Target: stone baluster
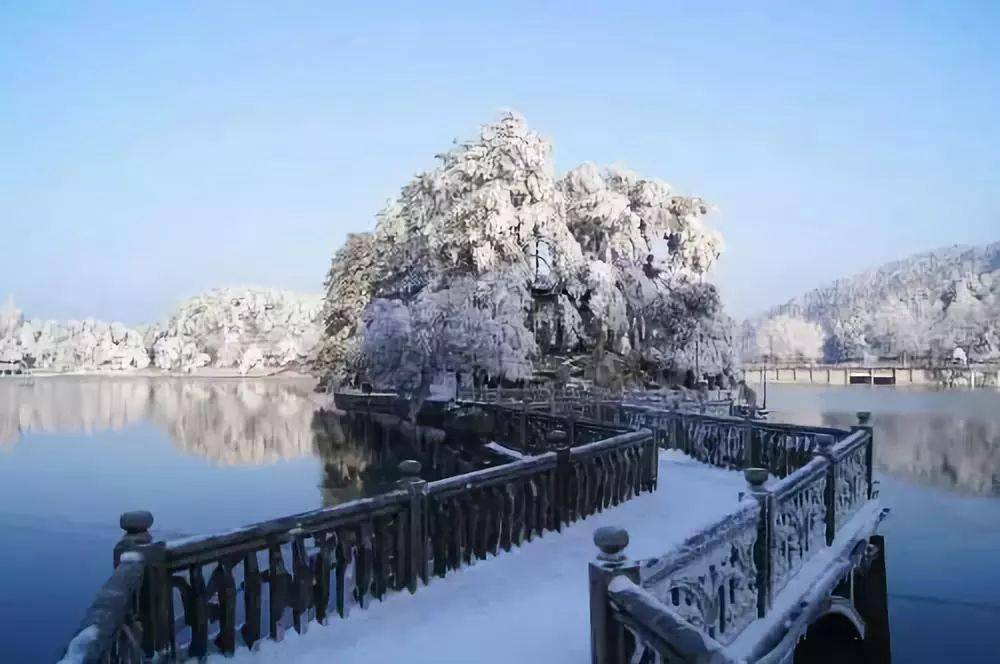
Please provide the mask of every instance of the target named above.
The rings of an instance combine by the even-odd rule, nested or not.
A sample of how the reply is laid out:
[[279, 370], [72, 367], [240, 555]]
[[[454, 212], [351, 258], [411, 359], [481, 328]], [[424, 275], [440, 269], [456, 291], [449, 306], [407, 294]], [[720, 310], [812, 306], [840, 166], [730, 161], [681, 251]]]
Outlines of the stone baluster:
[[590, 615], [592, 664], [608, 664], [626, 661], [625, 656], [625, 632], [623, 627], [614, 617], [609, 603], [608, 587], [613, 578], [623, 574], [638, 585], [639, 581], [639, 562], [629, 560], [624, 553], [629, 541], [628, 531], [617, 527], [607, 526], [595, 530], [593, 539], [600, 551], [595, 562], [589, 564]]

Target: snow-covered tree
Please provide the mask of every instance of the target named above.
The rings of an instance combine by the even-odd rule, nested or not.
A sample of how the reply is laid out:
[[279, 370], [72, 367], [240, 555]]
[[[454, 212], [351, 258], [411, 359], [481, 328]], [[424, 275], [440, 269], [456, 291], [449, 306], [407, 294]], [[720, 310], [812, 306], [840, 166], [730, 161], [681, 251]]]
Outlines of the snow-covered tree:
[[797, 317], [787, 316], [777, 316], [764, 322], [756, 331], [757, 352], [759, 356], [772, 361], [814, 361], [822, 356], [824, 340], [824, 335], [820, 326]]
[[429, 394], [432, 383], [444, 373], [475, 369], [513, 379], [527, 378], [531, 372], [530, 356], [535, 352], [535, 340], [524, 324], [528, 295], [527, 290], [501, 280], [462, 278], [439, 290], [425, 289], [409, 302], [377, 298], [364, 311], [361, 356], [365, 373], [378, 384], [391, 387], [410, 398], [414, 415]]
[[781, 315], [797, 316], [819, 324], [827, 333], [824, 350], [827, 361], [856, 361], [866, 356], [887, 355], [902, 359], [927, 358], [934, 362], [948, 362], [956, 345], [969, 349], [969, 361], [990, 362], [1000, 357], [1000, 242], [976, 247], [955, 246], [915, 255], [848, 278], [842, 279], [793, 299], [748, 322], [748, 328], [756, 328], [769, 318]]
[[[489, 290], [491, 283], [504, 282], [520, 304], [503, 321], [504, 329], [531, 330], [545, 354], [587, 353], [600, 344], [623, 357], [635, 348], [647, 362], [669, 365], [684, 361], [683, 352], [699, 319], [711, 320], [719, 308], [717, 292], [703, 279], [721, 251], [721, 236], [702, 222], [709, 209], [700, 199], [678, 195], [666, 183], [642, 178], [621, 169], [601, 169], [587, 162], [559, 179], [555, 178], [550, 144], [528, 129], [522, 117], [510, 112], [495, 123], [484, 126], [477, 140], [461, 143], [440, 157], [439, 167], [416, 176], [379, 215], [372, 235], [352, 236], [334, 259], [327, 279], [326, 338], [316, 358], [329, 374], [341, 379], [361, 370], [358, 360], [370, 359], [368, 335], [383, 334], [374, 316], [403, 317], [402, 310], [384, 304], [366, 309], [374, 299], [397, 300], [412, 313], [417, 300], [426, 304], [431, 295], [462, 285], [455, 299], [468, 303], [467, 292]], [[498, 375], [516, 379], [526, 374], [503, 365], [492, 367]], [[538, 357], [534, 345], [520, 344], [526, 367]], [[465, 316], [488, 310], [488, 302], [473, 299]], [[378, 372], [381, 382], [401, 384], [384, 372]], [[356, 324], [362, 310], [369, 321], [363, 328]], [[400, 326], [386, 323], [386, 333]]]

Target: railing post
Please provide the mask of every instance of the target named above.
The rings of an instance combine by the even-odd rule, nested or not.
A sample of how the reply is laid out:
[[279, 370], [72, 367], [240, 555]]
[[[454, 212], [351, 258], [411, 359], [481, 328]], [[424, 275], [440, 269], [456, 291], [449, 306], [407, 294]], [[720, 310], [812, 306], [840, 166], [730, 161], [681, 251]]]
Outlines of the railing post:
[[399, 488], [407, 491], [409, 498], [407, 538], [407, 563], [405, 567], [406, 585], [412, 594], [417, 590], [418, 580], [428, 581], [426, 528], [426, 518], [427, 482], [420, 477], [421, 465], [417, 460], [403, 460], [398, 466], [401, 476], [397, 483]]
[[170, 600], [168, 574], [164, 564], [164, 550], [162, 542], [154, 546], [152, 536], [149, 531], [154, 521], [153, 515], [145, 509], [123, 513], [120, 517], [120, 526], [125, 533], [113, 549], [113, 566], [118, 567], [124, 554], [141, 549], [145, 565], [143, 584], [140, 592], [139, 609], [140, 613], [139, 618], [142, 625], [142, 647], [147, 656], [152, 656], [155, 652], [165, 649], [172, 641], [170, 634], [173, 627], [169, 623], [169, 604]]
[[837, 530], [836, 517], [836, 462], [833, 455], [834, 439], [832, 435], [817, 434], [816, 439], [817, 449], [816, 454], [824, 458], [828, 461], [824, 498], [826, 517], [826, 541], [828, 546], [832, 544]]
[[593, 537], [594, 542], [601, 551], [596, 561], [589, 563], [590, 616], [592, 664], [622, 664], [626, 661], [624, 628], [614, 617], [609, 603], [608, 586], [613, 578], [619, 575], [624, 575], [637, 584], [639, 583], [639, 562], [629, 561], [624, 553], [629, 540], [628, 534], [624, 529], [607, 526], [596, 530]]
[[874, 494], [873, 469], [874, 441], [873, 427], [869, 423], [871, 416], [871, 411], [858, 411], [856, 415], [859, 424], [851, 427], [851, 431], [866, 430], [869, 435], [869, 440], [866, 449], [867, 496], [870, 501]]
[[567, 444], [567, 433], [557, 429], [550, 432], [547, 436], [548, 450], [555, 449], [556, 455], [554, 498], [556, 506], [555, 515], [555, 530], [560, 533], [563, 523], [568, 524], [570, 515], [568, 495], [569, 479], [571, 468], [571, 449]]
[[138, 547], [152, 543], [152, 535], [148, 532], [154, 521], [153, 515], [149, 511], [139, 510], [122, 513], [120, 517], [120, 528], [126, 532], [114, 547], [113, 554], [113, 566], [117, 567], [124, 552], [134, 550]]
[[529, 444], [528, 437], [527, 419], [528, 407], [528, 403], [524, 401], [522, 410], [519, 414], [518, 423], [518, 440], [519, 448], [522, 453], [529, 453], [528, 444]]
[[744, 464], [745, 468], [759, 467], [761, 464], [760, 459], [759, 436], [754, 436], [753, 426], [751, 422], [747, 419], [741, 429], [742, 441], [745, 455]]
[[769, 474], [766, 468], [751, 467], [744, 470], [744, 476], [749, 486], [751, 496], [757, 500], [760, 506], [760, 513], [757, 531], [757, 538], [753, 548], [754, 561], [757, 572], [757, 609], [759, 618], [763, 618], [772, 604], [772, 562], [771, 555], [773, 546], [775, 506], [773, 493], [764, 487]]
[[674, 410], [672, 413], [672, 422], [673, 426], [672, 443], [670, 447], [681, 451], [687, 452], [686, 447], [682, 439], [684, 432], [681, 411]]
[[571, 447], [576, 444], [576, 436], [575, 413], [571, 410], [567, 415], [566, 419], [567, 431], [567, 437], [568, 445]]

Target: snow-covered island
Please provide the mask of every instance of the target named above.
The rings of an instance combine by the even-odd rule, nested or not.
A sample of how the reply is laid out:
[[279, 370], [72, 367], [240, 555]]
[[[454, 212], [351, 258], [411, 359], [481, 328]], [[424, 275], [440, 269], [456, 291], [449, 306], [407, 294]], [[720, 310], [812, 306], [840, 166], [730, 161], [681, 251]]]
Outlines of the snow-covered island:
[[165, 321], [142, 327], [129, 327], [121, 323], [87, 320], [57, 321], [26, 319], [9, 298], [0, 310], [0, 367], [10, 371], [30, 370], [35, 373], [100, 373], [111, 372], [240, 375], [258, 375], [302, 369], [321, 334], [323, 300], [321, 296], [266, 288], [241, 287], [215, 289], [184, 301]]
[[458, 372], [482, 379], [516, 381], [549, 378], [571, 365], [584, 377], [609, 388], [660, 381], [677, 382], [690, 372], [720, 374], [732, 366], [732, 324], [711, 281], [711, 269], [722, 250], [722, 235], [706, 221], [712, 207], [699, 197], [681, 194], [665, 182], [620, 168], [584, 163], [557, 177], [552, 143], [531, 130], [522, 116], [506, 112], [495, 122], [484, 125], [477, 136], [438, 156], [439, 164], [404, 185], [399, 196], [377, 215], [373, 232], [351, 235], [332, 261], [327, 280], [325, 335], [318, 353], [318, 367], [336, 384], [365, 382], [421, 400], [442, 374]]

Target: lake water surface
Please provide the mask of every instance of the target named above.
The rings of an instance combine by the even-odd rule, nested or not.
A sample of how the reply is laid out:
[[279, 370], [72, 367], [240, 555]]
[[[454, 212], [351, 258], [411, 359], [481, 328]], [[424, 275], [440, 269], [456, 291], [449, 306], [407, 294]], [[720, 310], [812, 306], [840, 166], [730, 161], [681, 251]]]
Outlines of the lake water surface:
[[[155, 516], [154, 532], [162, 539], [221, 530], [377, 493], [392, 485], [400, 458], [422, 458], [432, 476], [444, 476], [487, 461], [442, 453], [434, 432], [356, 418], [319, 415], [311, 380], [236, 380], [60, 377], [37, 380], [26, 386], [17, 379], [0, 379], [0, 662], [52, 662], [77, 626], [96, 590], [110, 573], [112, 548], [121, 535], [117, 519], [122, 511], [148, 508]], [[851, 425], [858, 410], [872, 410], [876, 441], [876, 464], [883, 502], [893, 510], [883, 528], [887, 542], [892, 637], [895, 662], [997, 662], [1000, 649], [1000, 427], [1000, 392], [770, 386], [768, 400], [775, 419], [806, 424]]]
[[876, 474], [883, 504], [893, 510], [880, 531], [886, 536], [890, 621], [894, 662], [921, 664], [927, 662], [1000, 662], [1000, 392], [993, 389], [975, 391], [856, 386], [833, 388], [773, 385], [768, 387], [768, 406], [773, 410], [772, 419], [791, 422], [845, 426], [856, 423], [855, 411], [871, 410], [874, 429]]
[[51, 377], [25, 384], [18, 378], [0, 378], [0, 663], [53, 662], [78, 626], [97, 589], [110, 574], [112, 549], [122, 534], [117, 522], [122, 511], [146, 509], [154, 513], [154, 535], [165, 539], [229, 529], [245, 524], [336, 504], [389, 489], [398, 478], [396, 466], [404, 457], [423, 460], [425, 479], [434, 479], [503, 461], [480, 452], [465, 457], [437, 431], [404, 425], [389, 417], [340, 416], [319, 412], [312, 380]]

